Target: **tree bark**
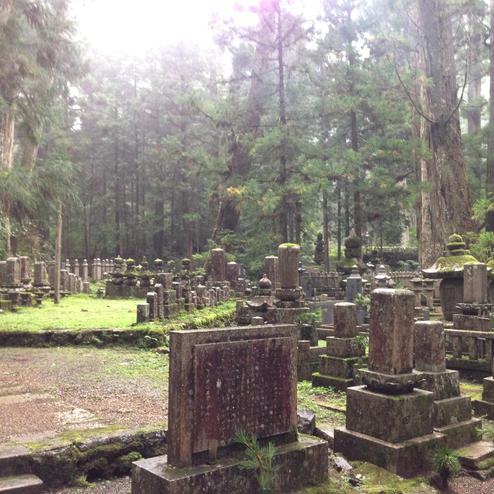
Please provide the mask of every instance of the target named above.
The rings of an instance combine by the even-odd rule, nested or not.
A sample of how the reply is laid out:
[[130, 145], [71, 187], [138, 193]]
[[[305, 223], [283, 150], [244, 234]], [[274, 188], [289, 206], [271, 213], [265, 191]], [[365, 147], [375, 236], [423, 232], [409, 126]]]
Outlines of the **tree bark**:
[[[422, 51], [425, 73], [431, 82], [425, 89], [425, 103], [422, 110], [422, 115], [427, 121], [424, 129], [424, 137], [428, 138], [426, 142], [430, 152], [430, 158], [424, 159], [421, 168], [421, 182], [428, 182], [431, 186], [422, 190], [422, 213], [420, 262], [422, 266], [429, 267], [443, 251], [449, 235], [456, 232], [464, 233], [473, 229], [472, 216], [472, 204], [466, 175], [465, 164], [461, 142], [451, 17], [450, 9], [446, 0], [418, 0], [419, 24], [423, 42]], [[429, 108], [429, 116], [425, 112], [424, 108]]]
[[[486, 164], [486, 196], [492, 199], [494, 190], [494, 0], [492, 0], [490, 7], [490, 30], [489, 57], [490, 90], [489, 107], [488, 145], [488, 148]], [[486, 231], [494, 231], [494, 211], [487, 212], [486, 223]]]
[[60, 277], [61, 257], [62, 235], [62, 201], [58, 199], [57, 207], [55, 247], [55, 265], [54, 269], [55, 273], [54, 286], [54, 303], [57, 304], [60, 302]]
[[323, 252], [325, 271], [328, 272], [330, 271], [329, 250], [329, 227], [328, 204], [328, 195], [327, 190], [323, 190], [322, 194], [323, 224]]
[[11, 170], [13, 162], [14, 143], [15, 123], [15, 114], [12, 106], [9, 106], [5, 112], [0, 114], [0, 170], [5, 171]]

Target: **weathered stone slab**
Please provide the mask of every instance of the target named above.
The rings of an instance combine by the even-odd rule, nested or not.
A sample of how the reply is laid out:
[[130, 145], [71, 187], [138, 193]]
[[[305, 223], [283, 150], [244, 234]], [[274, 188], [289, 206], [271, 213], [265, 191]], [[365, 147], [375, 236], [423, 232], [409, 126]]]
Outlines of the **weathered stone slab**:
[[369, 349], [369, 370], [390, 374], [411, 373], [413, 366], [413, 334], [414, 312], [414, 294], [408, 290], [397, 290], [380, 288], [375, 290], [371, 293], [370, 334]]
[[466, 303], [478, 303], [482, 304], [487, 302], [487, 266], [483, 263], [468, 263], [463, 266], [463, 271], [464, 275], [463, 282], [463, 301]]
[[259, 437], [269, 437], [291, 432], [292, 426], [296, 426], [296, 400], [297, 328], [291, 325], [264, 325], [258, 326], [195, 331], [170, 332], [169, 437], [169, 462], [173, 465], [184, 466], [193, 464], [193, 454], [207, 451], [216, 444], [220, 448], [232, 445], [232, 436], [241, 428], [248, 433], [257, 433]]
[[326, 340], [326, 348], [328, 355], [332, 355], [336, 357], [341, 357], [341, 358], [362, 356], [365, 355], [365, 347], [353, 338], [349, 338], [328, 337]]
[[442, 372], [446, 370], [445, 357], [445, 338], [443, 325], [441, 321], [416, 321], [414, 327], [415, 335], [415, 368], [420, 371]]
[[455, 396], [453, 397], [434, 401], [433, 406], [432, 415], [434, 427], [442, 427], [454, 423], [462, 422], [471, 419], [471, 413], [470, 396]]
[[222, 249], [211, 249], [211, 279], [213, 282], [220, 281], [224, 281], [227, 279], [226, 274], [227, 264], [225, 251]]
[[300, 252], [300, 247], [295, 244], [281, 244], [278, 248], [278, 269], [280, 285], [282, 289], [294, 289], [298, 288], [299, 282], [299, 276], [298, 272]]
[[327, 355], [322, 355], [320, 361], [319, 372], [324, 375], [337, 377], [341, 378], [348, 379], [353, 377], [353, 366], [359, 363], [360, 359], [358, 357], [348, 358], [343, 358]]

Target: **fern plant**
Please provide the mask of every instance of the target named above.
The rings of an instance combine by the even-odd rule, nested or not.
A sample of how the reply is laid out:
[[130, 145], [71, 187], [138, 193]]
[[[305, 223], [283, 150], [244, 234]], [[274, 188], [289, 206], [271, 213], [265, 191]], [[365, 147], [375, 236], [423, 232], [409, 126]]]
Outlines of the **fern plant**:
[[443, 489], [447, 489], [449, 477], [450, 478], [459, 474], [461, 470], [461, 466], [458, 457], [457, 453], [450, 449], [445, 447], [439, 447], [434, 453], [431, 460], [431, 465], [433, 470], [438, 473], [441, 479]]
[[273, 465], [273, 461], [275, 453], [275, 446], [271, 441], [264, 448], [259, 444], [256, 435], [252, 434], [249, 438], [244, 430], [239, 430], [234, 437], [234, 441], [246, 447], [245, 451], [247, 458], [240, 463], [240, 468], [250, 470], [256, 470], [257, 480], [259, 484], [261, 493], [269, 493], [273, 484], [275, 471], [278, 469]]

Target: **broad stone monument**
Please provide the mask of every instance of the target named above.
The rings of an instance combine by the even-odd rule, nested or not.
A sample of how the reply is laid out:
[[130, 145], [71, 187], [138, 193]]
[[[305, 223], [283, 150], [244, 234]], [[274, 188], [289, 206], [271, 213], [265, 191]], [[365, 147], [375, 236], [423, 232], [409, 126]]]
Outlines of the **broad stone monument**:
[[274, 463], [280, 467], [275, 475], [274, 488], [284, 492], [326, 479], [328, 463], [327, 442], [304, 436], [297, 439], [296, 426], [297, 387], [296, 382], [297, 338], [296, 327], [289, 325], [266, 325], [252, 327], [170, 332], [170, 355], [168, 455], [134, 462], [132, 473], [132, 494], [251, 494], [259, 490], [253, 471], [242, 470], [239, 465], [242, 460], [241, 448], [232, 439], [239, 430], [257, 435], [261, 442], [273, 442], [278, 445]]
[[432, 392], [434, 396], [432, 415], [433, 426], [435, 431], [445, 434], [448, 448], [458, 448], [477, 440], [477, 434], [476, 429], [482, 427], [481, 419], [472, 419], [470, 397], [460, 395], [459, 376], [458, 371], [446, 369], [445, 335], [442, 321], [417, 321], [414, 328], [415, 334], [415, 369], [422, 373], [422, 381], [419, 388]]
[[448, 321], [453, 321], [453, 314], [458, 312], [456, 305], [463, 302], [463, 275], [464, 265], [468, 263], [478, 263], [477, 259], [471, 255], [465, 248], [466, 246], [461, 236], [457, 234], [453, 234], [448, 238], [447, 251], [445, 255], [437, 259], [433, 266], [422, 271], [425, 278], [436, 279], [441, 279], [440, 290], [440, 297], [442, 310], [444, 318]]
[[356, 310], [356, 305], [352, 303], [343, 302], [334, 304], [334, 328], [335, 336], [326, 337], [326, 354], [320, 357], [319, 372], [312, 374], [312, 386], [332, 387], [338, 390], [345, 390], [354, 384], [354, 368], [363, 362], [362, 358], [365, 354], [365, 346], [355, 338], [358, 334]]
[[438, 447], [445, 444], [445, 436], [433, 431], [432, 415], [433, 393], [415, 388], [421, 374], [413, 372], [413, 354], [414, 294], [408, 290], [380, 289], [372, 291], [371, 300], [369, 354], [369, 371], [361, 371], [365, 385], [347, 388], [346, 427], [335, 429], [334, 442], [335, 451], [342, 452], [347, 459], [371, 462], [401, 476], [410, 477], [429, 468], [430, 454]]

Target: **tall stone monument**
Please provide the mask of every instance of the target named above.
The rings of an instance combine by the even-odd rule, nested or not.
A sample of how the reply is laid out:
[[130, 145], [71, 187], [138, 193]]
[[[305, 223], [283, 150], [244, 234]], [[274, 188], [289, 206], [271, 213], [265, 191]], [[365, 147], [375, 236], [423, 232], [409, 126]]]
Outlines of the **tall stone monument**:
[[346, 427], [335, 429], [334, 443], [335, 451], [341, 452], [350, 460], [368, 461], [404, 477], [409, 477], [429, 468], [430, 454], [438, 447], [445, 444], [445, 436], [433, 431], [432, 413], [433, 393], [415, 388], [421, 374], [413, 373], [414, 338], [413, 334], [414, 314], [414, 295], [411, 291], [380, 288], [373, 291], [371, 295], [369, 354], [369, 369], [362, 372], [365, 385], [347, 388]]

